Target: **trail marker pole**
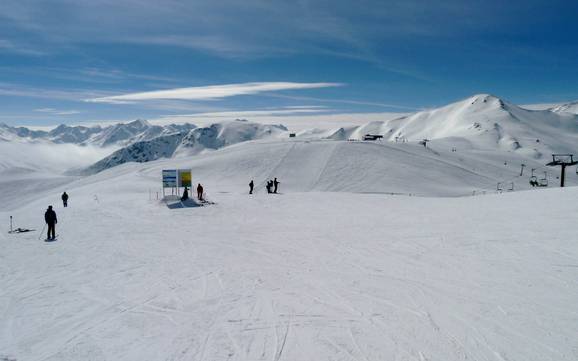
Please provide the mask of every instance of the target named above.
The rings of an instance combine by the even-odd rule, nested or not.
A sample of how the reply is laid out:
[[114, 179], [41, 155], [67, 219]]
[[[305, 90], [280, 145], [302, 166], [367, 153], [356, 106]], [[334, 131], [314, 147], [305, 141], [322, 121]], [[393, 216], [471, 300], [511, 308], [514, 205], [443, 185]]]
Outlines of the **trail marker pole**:
[[561, 174], [560, 181], [561, 179], [560, 187], [564, 187], [565, 183], [565, 170], [567, 166], [572, 166], [578, 164], [578, 161], [573, 161], [573, 154], [552, 154], [553, 159], [552, 162], [547, 163], [547, 166], [561, 166]]
[[13, 218], [14, 217], [10, 216], [10, 233], [14, 232], [13, 231]]

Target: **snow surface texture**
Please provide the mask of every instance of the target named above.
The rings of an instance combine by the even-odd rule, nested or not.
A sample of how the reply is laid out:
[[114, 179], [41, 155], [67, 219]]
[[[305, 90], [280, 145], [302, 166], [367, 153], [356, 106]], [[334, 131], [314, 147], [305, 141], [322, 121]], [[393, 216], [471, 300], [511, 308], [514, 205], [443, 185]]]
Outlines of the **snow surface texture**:
[[[0, 220], [13, 214], [17, 226], [42, 229], [42, 213], [48, 204], [53, 204], [59, 217], [57, 242], [39, 242], [39, 232], [8, 236], [5, 226], [0, 234], [0, 359], [13, 360], [483, 360], [537, 361], [578, 359], [578, 286], [578, 233], [575, 226], [578, 187], [459, 198], [434, 198], [313, 191], [339, 185], [342, 169], [330, 167], [328, 177], [307, 176], [308, 171], [292, 176], [282, 168], [301, 162], [321, 163], [357, 151], [387, 146], [353, 142], [263, 143], [240, 144], [193, 158], [124, 165], [68, 183], [69, 208], [61, 208], [59, 188], [39, 185], [35, 191], [19, 195], [19, 203], [0, 211]], [[155, 199], [162, 167], [182, 167], [188, 163], [193, 170], [193, 182], [203, 182], [208, 198], [217, 204], [206, 207], [170, 209]], [[266, 195], [258, 183], [256, 195], [248, 196], [248, 175], [239, 171], [244, 168], [262, 170], [255, 180], [281, 174], [281, 195]], [[251, 150], [264, 160], [240, 159], [236, 154]], [[281, 163], [272, 145], [283, 148], [286, 155]], [[2, 194], [19, 188], [2, 185]], [[269, 172], [263, 167], [250, 162], [269, 164]], [[439, 180], [453, 182], [452, 174]], [[304, 158], [313, 153], [317, 159]]]

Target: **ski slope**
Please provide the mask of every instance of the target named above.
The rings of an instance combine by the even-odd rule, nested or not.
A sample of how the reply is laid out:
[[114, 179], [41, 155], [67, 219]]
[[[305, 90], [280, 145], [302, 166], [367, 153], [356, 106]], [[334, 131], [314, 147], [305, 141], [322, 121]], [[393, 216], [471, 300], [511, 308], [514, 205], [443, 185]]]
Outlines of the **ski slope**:
[[[57, 242], [44, 243], [39, 232], [9, 236], [4, 222], [0, 237], [0, 359], [31, 360], [498, 360], [520, 361], [569, 360], [578, 359], [578, 287], [578, 233], [575, 227], [578, 188], [551, 189], [469, 197], [439, 198], [468, 192], [485, 177], [514, 176], [520, 168], [502, 166], [503, 153], [481, 154], [477, 151], [452, 153], [441, 143], [429, 149], [407, 144], [325, 141], [261, 141], [247, 142], [187, 159], [174, 159], [141, 164], [125, 164], [86, 178], [69, 178], [66, 185], [37, 184], [37, 188], [2, 204], [0, 219], [13, 215], [17, 226], [42, 230], [42, 215], [48, 204], [54, 205], [59, 218]], [[156, 199], [161, 168], [192, 168], [194, 183], [202, 182], [213, 205], [193, 208], [170, 209]], [[275, 175], [280, 178], [282, 195], [265, 195], [260, 182]], [[70, 195], [69, 208], [62, 208], [59, 196], [64, 189]], [[249, 197], [247, 183], [254, 177], [258, 192]], [[18, 185], [2, 184], [3, 193], [16, 193]], [[414, 192], [431, 197], [387, 194]], [[459, 157], [468, 157], [467, 167]]]
[[[538, 170], [534, 173], [548, 171], [551, 186], [557, 186], [559, 169], [545, 166], [544, 162], [525, 158], [518, 153], [469, 149], [464, 145], [455, 152], [451, 151], [452, 146], [463, 144], [452, 140], [432, 141], [426, 149], [422, 145], [407, 143], [343, 141], [323, 140], [290, 140], [286, 139], [245, 142], [190, 158], [162, 160], [145, 165], [131, 164], [107, 170], [101, 177], [111, 177], [129, 171], [138, 169], [156, 180], [162, 169], [179, 168], [192, 169], [193, 176], [205, 183], [216, 184], [225, 191], [246, 191], [249, 180], [254, 179], [257, 191], [263, 192], [266, 179], [278, 177], [284, 190], [301, 192], [316, 191], [367, 193], [390, 193], [425, 196], [458, 196], [471, 195], [475, 192], [494, 192], [498, 182], [514, 183], [514, 190], [531, 189], [528, 181], [531, 167]], [[568, 168], [567, 185], [578, 185], [578, 178], [572, 175], [574, 168]], [[522, 163], [526, 164], [525, 173], [520, 177], [520, 168]]]

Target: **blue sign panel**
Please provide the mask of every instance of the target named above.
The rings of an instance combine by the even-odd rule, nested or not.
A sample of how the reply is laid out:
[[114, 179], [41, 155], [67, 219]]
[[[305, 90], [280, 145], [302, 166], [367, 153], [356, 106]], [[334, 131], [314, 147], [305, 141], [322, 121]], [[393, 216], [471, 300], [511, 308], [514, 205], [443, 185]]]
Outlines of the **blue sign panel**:
[[177, 187], [177, 170], [162, 170], [162, 178], [163, 186], [164, 188]]

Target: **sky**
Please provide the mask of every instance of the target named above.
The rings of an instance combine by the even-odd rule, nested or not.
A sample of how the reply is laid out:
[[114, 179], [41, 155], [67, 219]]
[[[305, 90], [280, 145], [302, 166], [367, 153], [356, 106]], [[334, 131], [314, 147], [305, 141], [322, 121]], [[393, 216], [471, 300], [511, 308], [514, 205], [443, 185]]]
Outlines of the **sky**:
[[321, 116], [342, 119], [344, 115], [373, 117], [382, 113], [406, 113], [439, 106], [480, 93], [490, 93], [519, 104], [564, 102], [578, 100], [578, 1], [498, 0], [403, 1], [343, 0], [324, 1], [230, 0], [1, 0], [0, 5], [0, 124], [41, 126], [138, 119], [193, 119], [202, 117], [215, 119], [265, 117], [295, 119], [301, 117], [314, 123]]

